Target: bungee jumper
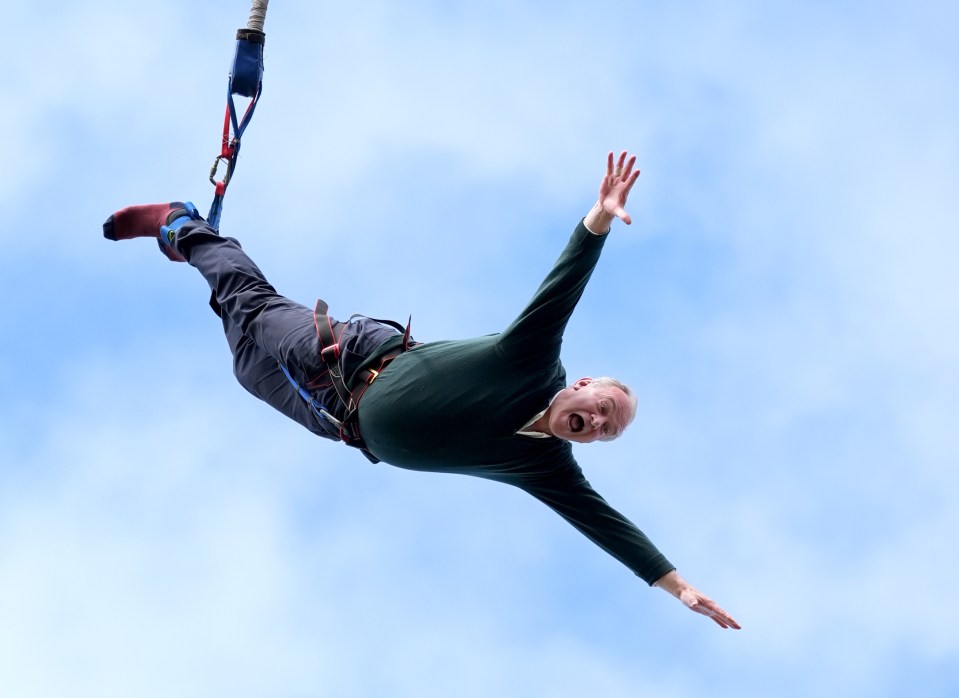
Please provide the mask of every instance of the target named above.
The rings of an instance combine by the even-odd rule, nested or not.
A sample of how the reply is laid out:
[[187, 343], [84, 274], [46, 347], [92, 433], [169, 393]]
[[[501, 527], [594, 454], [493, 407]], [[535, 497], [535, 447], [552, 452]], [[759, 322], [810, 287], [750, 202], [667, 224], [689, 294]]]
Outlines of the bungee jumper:
[[[659, 587], [723, 628], [741, 628], [729, 614], [688, 582], [645, 535], [592, 488], [573, 456], [571, 442], [607, 441], [620, 437], [636, 415], [636, 397], [629, 387], [610, 377], [583, 377], [569, 384], [559, 355], [565, 328], [595, 268], [615, 218], [632, 224], [624, 205], [640, 173], [624, 150], [617, 158], [608, 153], [596, 203], [576, 226], [566, 246], [529, 303], [501, 333], [469, 339], [417, 342], [408, 325], [356, 315], [345, 321], [335, 320], [322, 300], [312, 309], [279, 295], [234, 238], [219, 235], [217, 224], [225, 186], [217, 186], [216, 200], [206, 221], [190, 201], [124, 207], [102, 225], [106, 239], [154, 238], [169, 260], [191, 264], [207, 281], [212, 293], [210, 304], [221, 321], [232, 356], [235, 376], [244, 389], [318, 436], [358, 449], [371, 461], [419, 471], [467, 474], [512, 485], [541, 501], [650, 585]], [[262, 20], [254, 42], [259, 51], [257, 71], [262, 75]], [[262, 88], [258, 80], [252, 95], [251, 109]]]

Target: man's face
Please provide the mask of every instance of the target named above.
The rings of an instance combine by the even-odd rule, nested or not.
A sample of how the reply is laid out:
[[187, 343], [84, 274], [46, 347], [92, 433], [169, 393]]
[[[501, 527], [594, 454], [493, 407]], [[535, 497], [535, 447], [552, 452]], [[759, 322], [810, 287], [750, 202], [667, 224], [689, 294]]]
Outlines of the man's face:
[[565, 440], [582, 443], [587, 443], [598, 440], [610, 440], [622, 433], [632, 416], [629, 400], [620, 389], [609, 386], [597, 385], [589, 378], [583, 378], [559, 393], [550, 406], [548, 413], [548, 426], [552, 435]]

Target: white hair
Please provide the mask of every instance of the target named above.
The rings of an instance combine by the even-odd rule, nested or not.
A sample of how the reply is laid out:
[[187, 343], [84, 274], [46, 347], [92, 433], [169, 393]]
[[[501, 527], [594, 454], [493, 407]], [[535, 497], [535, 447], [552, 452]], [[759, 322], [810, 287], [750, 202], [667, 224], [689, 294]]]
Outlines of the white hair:
[[592, 379], [592, 384], [599, 387], [614, 388], [618, 389], [626, 396], [629, 409], [629, 416], [623, 426], [624, 430], [633, 420], [636, 414], [638, 401], [636, 395], [627, 385], [616, 379], [605, 376]]

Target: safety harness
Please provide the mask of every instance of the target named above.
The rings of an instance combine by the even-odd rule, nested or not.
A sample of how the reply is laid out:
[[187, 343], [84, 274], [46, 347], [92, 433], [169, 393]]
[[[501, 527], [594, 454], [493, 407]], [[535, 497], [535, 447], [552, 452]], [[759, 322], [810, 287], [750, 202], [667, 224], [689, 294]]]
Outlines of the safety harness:
[[[359, 430], [358, 419], [358, 409], [361, 399], [369, 387], [395, 358], [417, 344], [410, 338], [410, 322], [404, 327], [392, 321], [372, 318], [376, 322], [391, 326], [403, 335], [402, 343], [376, 357], [376, 367], [364, 365], [349, 379], [344, 375], [341, 360], [341, 342], [344, 324], [338, 335], [334, 327], [334, 322], [328, 314], [328, 304], [318, 299], [314, 311], [314, 321], [320, 348], [319, 352], [340, 404], [344, 409], [345, 416], [341, 419], [336, 418], [324, 404], [312, 393], [303, 387], [294, 379], [286, 366], [281, 363], [280, 367], [287, 378], [317, 418], [331, 425], [337, 432], [341, 440], [349, 446], [360, 449], [368, 459], [375, 463], [380, 462], [367, 448]], [[363, 316], [353, 315], [350, 320]]]

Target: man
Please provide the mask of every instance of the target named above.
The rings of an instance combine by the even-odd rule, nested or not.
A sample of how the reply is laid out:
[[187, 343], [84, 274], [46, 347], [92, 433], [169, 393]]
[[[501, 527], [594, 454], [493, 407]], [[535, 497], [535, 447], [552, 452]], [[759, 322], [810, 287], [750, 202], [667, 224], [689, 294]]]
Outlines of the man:
[[369, 459], [413, 470], [469, 474], [513, 485], [537, 498], [651, 585], [662, 588], [725, 629], [740, 627], [724, 610], [684, 580], [646, 536], [593, 490], [573, 458], [571, 445], [620, 437], [635, 415], [635, 398], [628, 387], [610, 378], [581, 378], [568, 386], [559, 354], [564, 330], [596, 264], [614, 218], [632, 223], [624, 207], [639, 173], [634, 158], [622, 152], [616, 162], [609, 152], [597, 202], [575, 230], [564, 252], [525, 309], [503, 333], [466, 340], [417, 343], [397, 324], [356, 316], [344, 324], [329, 317], [321, 301], [314, 312], [277, 294], [234, 239], [221, 237], [200, 218], [192, 204], [175, 203], [128, 207], [108, 218], [103, 235], [112, 240], [154, 236], [169, 259], [188, 262], [202, 273], [212, 289], [211, 304], [222, 320], [239, 382], [250, 392], [316, 434], [360, 448]]

